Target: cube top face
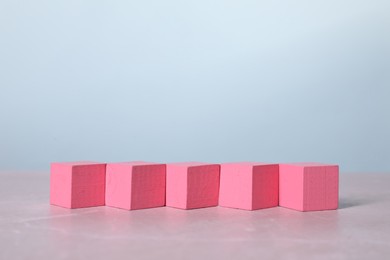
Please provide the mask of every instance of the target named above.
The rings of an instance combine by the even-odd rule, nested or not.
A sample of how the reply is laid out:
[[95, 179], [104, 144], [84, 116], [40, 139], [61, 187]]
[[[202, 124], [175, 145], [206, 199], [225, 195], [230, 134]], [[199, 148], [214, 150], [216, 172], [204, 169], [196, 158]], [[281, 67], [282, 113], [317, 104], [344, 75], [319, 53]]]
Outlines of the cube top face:
[[234, 162], [232, 163], [224, 163], [220, 165], [223, 166], [221, 165], [230, 166], [238, 166], [236, 167], [243, 166], [264, 166], [273, 165], [277, 165], [279, 164], [274, 164], [259, 162]]
[[180, 162], [178, 163], [171, 163], [167, 164], [167, 168], [168, 166], [171, 167], [179, 167], [183, 168], [194, 167], [200, 166], [215, 165], [220, 165], [218, 164], [213, 164], [198, 162]]
[[165, 169], [166, 165], [164, 164], [147, 162], [139, 161], [133, 161], [131, 162], [126, 162], [112, 163], [108, 163], [107, 165], [107, 169], [109, 169], [112, 171], [121, 171], [122, 174], [130, 174], [134, 171], [132, 170], [139, 167], [142, 168], [147, 166], [151, 166], [162, 167]]
[[67, 163], [51, 163], [50, 188], [50, 202], [51, 204], [68, 208], [80, 208], [96, 206], [103, 206], [105, 203], [104, 195], [105, 191], [105, 176], [106, 164], [93, 162], [71, 162]]
[[172, 207], [184, 209], [190, 209], [217, 206], [218, 202], [219, 188], [219, 178], [220, 166], [217, 164], [196, 163], [190, 162], [192, 163], [181, 163], [167, 164], [167, 182], [166, 205]]
[[108, 163], [111, 165], [121, 165], [125, 167], [128, 166], [138, 166], [155, 165], [166, 165], [164, 164], [151, 162], [139, 161], [132, 161], [128, 162], [124, 162], [112, 163]]
[[338, 181], [339, 169], [338, 165], [331, 165], [312, 163], [301, 163], [297, 164], [280, 164], [279, 181], [279, 205], [285, 207], [301, 211], [311, 211], [337, 209], [338, 207]]
[[55, 162], [51, 163], [52, 168], [54, 166], [72, 167], [79, 166], [85, 166], [96, 165], [100, 165], [104, 164], [105, 166], [105, 163], [89, 161], [79, 161], [75, 162]]
[[271, 164], [251, 162], [252, 163], [229, 163], [221, 165], [220, 190], [219, 205], [221, 206], [249, 210], [254, 210], [264, 208], [274, 207], [278, 205], [278, 189], [279, 183], [278, 176], [279, 166], [276, 164]]
[[338, 165], [334, 164], [328, 164], [313, 162], [300, 162], [296, 163], [284, 163], [279, 165], [287, 165], [293, 167], [293, 166], [300, 167], [326, 167], [337, 166], [338, 168]]
[[142, 162], [127, 162], [125, 163], [112, 163], [107, 165], [106, 198], [106, 205], [119, 208], [131, 210], [165, 206], [166, 164], [162, 164]]

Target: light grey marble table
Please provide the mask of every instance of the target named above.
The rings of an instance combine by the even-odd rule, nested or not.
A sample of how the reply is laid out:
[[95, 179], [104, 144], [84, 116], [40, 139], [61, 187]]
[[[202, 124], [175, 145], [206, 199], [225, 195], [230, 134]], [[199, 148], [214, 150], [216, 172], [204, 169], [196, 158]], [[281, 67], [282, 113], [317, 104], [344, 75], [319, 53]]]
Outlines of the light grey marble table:
[[0, 260], [21, 259], [103, 259], [108, 260], [117, 259], [273, 259], [386, 259], [390, 254], [390, 174], [340, 174], [340, 209], [334, 211], [312, 212], [304, 213], [282, 208], [274, 208], [252, 212], [218, 207], [188, 211], [164, 207], [144, 210], [130, 211], [104, 207], [70, 210], [49, 205], [49, 173], [29, 172], [4, 172], [0, 173]]

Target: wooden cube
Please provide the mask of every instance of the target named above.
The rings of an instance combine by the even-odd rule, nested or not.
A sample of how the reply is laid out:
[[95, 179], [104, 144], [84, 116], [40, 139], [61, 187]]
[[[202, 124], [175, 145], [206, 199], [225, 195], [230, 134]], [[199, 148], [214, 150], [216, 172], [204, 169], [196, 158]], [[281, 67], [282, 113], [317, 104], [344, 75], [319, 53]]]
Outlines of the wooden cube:
[[167, 164], [167, 182], [166, 205], [172, 207], [183, 209], [192, 209], [217, 206], [218, 204], [220, 166], [217, 164], [211, 164], [192, 162], [187, 163], [179, 163]]
[[229, 163], [221, 164], [219, 203], [220, 206], [248, 210], [254, 210], [274, 207], [278, 206], [278, 197], [279, 193], [278, 189], [279, 185], [279, 166], [276, 164], [252, 163], [248, 162], [243, 162], [241, 163]]
[[142, 162], [128, 162], [124, 163], [111, 163], [107, 164], [106, 179], [106, 205], [109, 206], [129, 210], [133, 210], [151, 208], [165, 206], [166, 178], [166, 165], [162, 164]]
[[279, 206], [301, 211], [308, 211], [327, 210], [338, 209], [339, 169], [338, 165], [333, 165], [314, 163], [296, 163], [292, 164], [280, 164], [279, 179]]
[[51, 163], [50, 186], [50, 203], [53, 205], [69, 208], [79, 208], [99, 206], [105, 205], [105, 176], [106, 164], [104, 163], [88, 162], [69, 162], [65, 163]]

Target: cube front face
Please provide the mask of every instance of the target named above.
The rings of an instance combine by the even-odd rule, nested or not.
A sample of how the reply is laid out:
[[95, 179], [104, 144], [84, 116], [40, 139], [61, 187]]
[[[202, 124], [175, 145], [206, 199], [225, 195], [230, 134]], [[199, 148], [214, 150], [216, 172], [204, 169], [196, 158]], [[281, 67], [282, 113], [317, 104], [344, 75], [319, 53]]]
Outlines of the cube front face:
[[252, 210], [274, 207], [279, 206], [279, 165], [261, 165], [257, 166], [253, 166], [252, 192]]
[[188, 208], [187, 207], [187, 167], [179, 165], [172, 164], [168, 164], [166, 174], [166, 206], [184, 209]]
[[292, 165], [285, 165], [283, 164], [279, 166], [279, 206], [297, 210], [303, 211], [304, 186], [304, 182], [303, 167]]
[[219, 202], [219, 206], [249, 210], [252, 210], [252, 191], [253, 167], [252, 165], [238, 164], [221, 164], [220, 187]]
[[72, 166], [60, 164], [61, 163], [51, 163], [50, 178], [50, 204], [67, 208], [72, 208]]
[[165, 206], [166, 179], [166, 165], [162, 164], [154, 165], [133, 166], [132, 177], [131, 202], [131, 209], [140, 209], [158, 207]]
[[133, 210], [160, 207], [165, 205], [165, 178], [166, 166], [163, 164], [157, 164], [133, 162], [134, 163], [127, 163], [107, 164], [107, 171], [106, 196], [106, 205], [109, 206], [129, 210]]
[[191, 209], [216, 206], [218, 205], [219, 190], [220, 170], [220, 165], [206, 165], [204, 166], [199, 166], [189, 167], [187, 174], [187, 209]]
[[183, 209], [191, 209], [209, 207], [218, 205], [219, 185], [219, 175], [220, 169], [219, 165], [211, 165], [203, 164], [205, 165], [186, 163], [188, 164], [168, 164], [167, 169], [166, 205], [167, 206]]
[[338, 166], [326, 166], [324, 167], [305, 167], [304, 172], [304, 190], [303, 211], [310, 211], [327, 210], [338, 209]]
[[72, 167], [72, 208], [78, 208], [98, 206], [105, 206], [105, 180], [106, 164], [97, 164], [95, 165], [76, 165]]
[[254, 210], [278, 206], [278, 188], [279, 184], [278, 180], [279, 172], [279, 166], [270, 164], [242, 163], [230, 163], [221, 165], [221, 173], [220, 192], [219, 205], [225, 207], [235, 208], [247, 210]]
[[338, 208], [338, 176], [339, 170], [337, 165], [312, 165], [308, 164], [306, 165], [280, 165], [279, 186], [279, 205], [284, 207], [301, 211], [308, 211], [329, 210]]
[[105, 198], [107, 207], [108, 206], [130, 210], [131, 206], [132, 171], [132, 167], [124, 164], [118, 164], [112, 163], [114, 164], [107, 164], [106, 175], [106, 191]]
[[331, 210], [338, 209], [339, 205], [339, 166], [335, 165], [334, 166], [330, 166], [326, 168], [326, 181], [327, 185], [326, 190], [326, 208]]
[[51, 204], [67, 208], [79, 208], [99, 206], [105, 206], [105, 173], [106, 165], [97, 163], [53, 163], [51, 167], [50, 202]]

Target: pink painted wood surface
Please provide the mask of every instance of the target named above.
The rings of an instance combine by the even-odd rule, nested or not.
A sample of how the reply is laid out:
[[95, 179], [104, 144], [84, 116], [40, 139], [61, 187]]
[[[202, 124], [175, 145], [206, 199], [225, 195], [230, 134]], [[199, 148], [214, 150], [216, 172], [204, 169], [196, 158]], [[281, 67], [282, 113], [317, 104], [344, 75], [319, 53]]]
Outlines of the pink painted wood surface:
[[303, 211], [332, 210], [338, 208], [338, 202], [339, 168], [337, 165], [333, 165], [314, 163], [295, 163], [293, 164], [280, 164], [279, 181], [279, 205], [288, 208]]
[[51, 163], [50, 186], [50, 203], [53, 205], [69, 208], [81, 208], [105, 205], [105, 174], [106, 164], [93, 162], [68, 162], [64, 163]]
[[217, 164], [210, 164], [195, 162], [189, 163], [177, 163], [167, 164], [167, 180], [166, 203], [167, 206], [183, 209], [192, 209], [216, 206], [218, 205], [219, 186], [220, 166]]
[[131, 210], [151, 208], [165, 206], [166, 168], [166, 164], [161, 164], [142, 162], [127, 162], [125, 163], [111, 163], [107, 164], [106, 181], [106, 205], [123, 209]]
[[278, 206], [278, 188], [279, 184], [278, 177], [279, 166], [275, 164], [255, 163], [247, 162], [240, 163], [229, 163], [221, 164], [221, 175], [219, 201], [219, 206], [248, 210], [254, 210]]

